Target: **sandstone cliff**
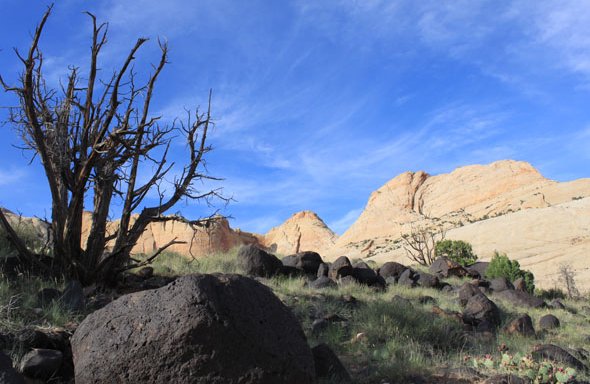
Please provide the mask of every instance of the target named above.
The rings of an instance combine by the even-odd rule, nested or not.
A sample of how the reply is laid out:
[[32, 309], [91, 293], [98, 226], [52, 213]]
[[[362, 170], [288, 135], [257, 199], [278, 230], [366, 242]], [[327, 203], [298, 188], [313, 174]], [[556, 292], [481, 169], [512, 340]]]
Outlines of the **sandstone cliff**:
[[317, 214], [311, 211], [303, 211], [295, 214], [279, 226], [273, 228], [264, 235], [259, 237], [261, 244], [272, 251], [284, 255], [292, 254], [302, 251], [315, 251], [327, 249], [334, 246], [337, 236], [327, 226]]

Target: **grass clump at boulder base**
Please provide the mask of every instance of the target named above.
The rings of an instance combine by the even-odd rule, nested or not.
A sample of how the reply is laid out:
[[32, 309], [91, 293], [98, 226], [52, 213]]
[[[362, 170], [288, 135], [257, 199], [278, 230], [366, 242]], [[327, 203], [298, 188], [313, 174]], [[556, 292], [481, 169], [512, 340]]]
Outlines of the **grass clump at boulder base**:
[[[457, 318], [463, 309], [457, 299], [457, 294], [449, 290], [389, 284], [385, 290], [352, 282], [322, 289], [310, 288], [309, 277], [302, 274], [294, 277], [278, 276], [257, 279], [272, 290], [293, 312], [301, 324], [310, 346], [327, 345], [333, 350], [349, 373], [354, 383], [481, 383], [485, 377], [514, 374], [536, 383], [582, 382], [589, 379], [587, 371], [572, 368], [560, 362], [532, 359], [532, 353], [539, 344], [561, 346], [574, 353], [576, 358], [588, 365], [586, 346], [590, 337], [590, 308], [587, 301], [563, 299], [560, 307], [523, 308], [489, 293], [485, 293], [500, 307], [501, 325], [496, 333], [482, 333], [466, 332], [465, 326]], [[44, 307], [39, 307], [38, 292], [44, 288], [64, 289], [64, 282], [25, 275], [13, 279], [3, 277], [0, 286], [0, 334], [13, 334], [29, 327], [67, 329], [80, 322], [91, 309], [82, 312], [68, 311], [57, 300]], [[238, 249], [193, 260], [174, 253], [162, 254], [151, 266], [154, 276], [171, 278], [194, 273], [242, 273], [237, 259]], [[536, 330], [536, 336], [526, 337], [507, 333], [502, 329], [525, 311], [529, 315]], [[544, 331], [538, 326], [540, 318], [551, 313], [560, 319], [560, 328]], [[15, 344], [4, 343], [1, 348], [16, 361], [27, 351]], [[471, 279], [454, 277], [444, 280], [455, 286], [460, 286]], [[322, 383], [336, 383], [341, 381], [323, 379]], [[141, 275], [138, 269], [130, 277]]]

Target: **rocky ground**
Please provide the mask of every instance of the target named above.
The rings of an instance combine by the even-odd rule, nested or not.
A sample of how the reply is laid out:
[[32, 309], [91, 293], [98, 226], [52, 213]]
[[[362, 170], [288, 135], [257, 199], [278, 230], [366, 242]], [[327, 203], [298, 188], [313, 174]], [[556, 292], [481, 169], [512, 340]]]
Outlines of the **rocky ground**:
[[0, 382], [21, 383], [24, 377], [37, 382], [120, 383], [170, 382], [181, 383], [342, 383], [540, 383], [583, 382], [588, 379], [590, 328], [590, 308], [588, 300], [574, 301], [547, 296], [535, 296], [525, 292], [522, 284], [504, 279], [485, 280], [481, 263], [468, 269], [445, 259], [438, 259], [428, 270], [392, 262], [377, 266], [342, 257], [329, 264], [316, 252], [303, 252], [280, 259], [254, 246], [246, 246], [237, 251], [188, 262], [184, 257], [165, 255], [153, 266], [129, 274], [117, 289], [105, 290], [73, 283], [43, 282], [38, 278], [4, 277], [1, 294], [0, 340], [4, 354], [0, 356]]

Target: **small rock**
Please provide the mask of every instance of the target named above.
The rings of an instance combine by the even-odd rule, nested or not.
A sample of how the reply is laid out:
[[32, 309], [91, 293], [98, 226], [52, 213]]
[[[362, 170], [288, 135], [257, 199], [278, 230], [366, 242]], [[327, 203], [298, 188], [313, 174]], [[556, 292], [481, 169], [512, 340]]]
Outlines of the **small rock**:
[[322, 277], [319, 277], [315, 280], [309, 283], [309, 287], [315, 289], [321, 289], [333, 287], [336, 287], [337, 285], [334, 281], [329, 278], [325, 276], [320, 276]]
[[576, 358], [566, 350], [558, 346], [551, 344], [542, 344], [533, 346], [532, 357], [538, 360], [546, 359], [557, 362], [561, 362], [571, 366], [579, 370], [585, 370], [586, 366], [582, 362]]
[[330, 266], [329, 270], [328, 275], [331, 279], [336, 280], [341, 277], [343, 277], [351, 275], [353, 271], [352, 265], [349, 259], [345, 256], [341, 256], [335, 260]]
[[415, 278], [416, 280], [416, 275], [414, 271], [410, 269], [406, 269], [400, 276], [397, 281], [398, 285], [413, 287], [416, 285]]
[[0, 350], [0, 383], [5, 384], [24, 384], [25, 382], [23, 378], [13, 367], [11, 358], [2, 352]]
[[524, 336], [530, 336], [535, 337], [535, 331], [533, 325], [532, 320], [528, 314], [523, 314], [514, 319], [504, 327], [504, 332], [508, 333], [508, 334], [512, 335], [516, 334]]
[[514, 290], [514, 286], [512, 284], [507, 278], [503, 277], [499, 277], [492, 279], [490, 282], [490, 289], [495, 292], [500, 292], [508, 290]]
[[318, 268], [317, 273], [317, 277], [321, 277], [323, 276], [327, 277], [328, 275], [329, 268], [328, 264], [324, 263], [322, 263]]
[[525, 281], [523, 278], [517, 278], [513, 283], [514, 289], [525, 292], [527, 291], [527, 289]]
[[61, 351], [46, 349], [34, 349], [22, 357], [20, 369], [23, 374], [28, 377], [37, 379], [48, 380], [58, 372], [63, 362], [63, 355]]
[[487, 298], [482, 292], [469, 298], [462, 315], [464, 323], [475, 328], [476, 331], [483, 330], [493, 330], [500, 325], [501, 319], [499, 310], [495, 303]]
[[542, 316], [539, 321], [539, 327], [544, 330], [548, 330], [558, 328], [560, 327], [560, 323], [559, 319], [555, 316], [551, 314], [547, 314], [549, 315]]
[[86, 300], [81, 283], [77, 280], [73, 280], [68, 282], [61, 298], [62, 302], [66, 308], [72, 311], [80, 311], [85, 308]]
[[396, 281], [403, 272], [408, 268], [400, 263], [394, 262], [385, 262], [378, 270], [378, 274], [386, 280], [391, 277]]
[[141, 268], [137, 273], [139, 276], [145, 279], [147, 279], [153, 276], [154, 271], [153, 267], [149, 266], [148, 266]]
[[344, 367], [341, 362], [331, 349], [325, 344], [320, 344], [312, 349], [315, 365], [316, 375], [318, 378], [322, 378], [336, 380], [340, 383], [351, 383], [351, 377]]

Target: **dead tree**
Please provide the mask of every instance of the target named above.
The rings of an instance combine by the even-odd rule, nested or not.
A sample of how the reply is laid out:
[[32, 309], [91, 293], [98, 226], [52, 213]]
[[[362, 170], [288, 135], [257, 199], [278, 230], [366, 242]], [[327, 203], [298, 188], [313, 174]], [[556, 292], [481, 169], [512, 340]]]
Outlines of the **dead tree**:
[[446, 234], [444, 230], [440, 225], [439, 227], [433, 228], [422, 227], [416, 228], [412, 227], [410, 233], [401, 236], [402, 244], [408, 258], [422, 265], [427, 266], [431, 265], [436, 257], [435, 252], [436, 242], [444, 240]]
[[[213, 197], [222, 197], [218, 190], [197, 191], [194, 182], [206, 179], [220, 180], [208, 175], [205, 168], [205, 156], [211, 149], [207, 142], [207, 135], [211, 125], [211, 92], [206, 112], [188, 113], [188, 119], [164, 125], [159, 117], [149, 114], [156, 83], [161, 72], [167, 63], [168, 51], [166, 43], [159, 42], [161, 56], [145, 83], [137, 84], [134, 68], [135, 55], [148, 40], [140, 37], [122, 61], [122, 65], [107, 79], [98, 79], [99, 56], [107, 40], [107, 23], [98, 24], [94, 15], [88, 13], [93, 27], [89, 66], [82, 77], [79, 68], [70, 66], [66, 82], [58, 89], [51, 88], [45, 81], [43, 70], [43, 57], [39, 44], [46, 22], [52, 11], [50, 6], [35, 31], [27, 55], [15, 51], [24, 68], [15, 85], [10, 85], [0, 77], [0, 81], [5, 90], [17, 96], [20, 106], [11, 109], [8, 122], [20, 133], [25, 147], [38, 156], [45, 171], [51, 195], [52, 264], [43, 267], [80, 280], [86, 284], [107, 279], [134, 265], [129, 253], [150, 222], [177, 219], [163, 214], [180, 201], [186, 199], [209, 201]], [[185, 136], [189, 155], [180, 175], [173, 182], [171, 193], [164, 195], [159, 188], [174, 165], [166, 160], [171, 139], [180, 132]], [[0, 211], [0, 222], [5, 228], [23, 261], [32, 264], [40, 264], [39, 257], [27, 249]], [[82, 227], [85, 198], [93, 198], [91, 227], [86, 242], [82, 243]], [[109, 234], [107, 226], [112, 205], [117, 199], [121, 204], [119, 226]], [[141, 183], [138, 174], [144, 164], [152, 164], [154, 172], [147, 182]], [[145, 206], [144, 198], [153, 190], [159, 191], [160, 201], [152, 206]], [[155, 253], [158, 254], [175, 242], [171, 242]], [[110, 252], [104, 253], [108, 243]]]

